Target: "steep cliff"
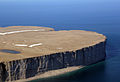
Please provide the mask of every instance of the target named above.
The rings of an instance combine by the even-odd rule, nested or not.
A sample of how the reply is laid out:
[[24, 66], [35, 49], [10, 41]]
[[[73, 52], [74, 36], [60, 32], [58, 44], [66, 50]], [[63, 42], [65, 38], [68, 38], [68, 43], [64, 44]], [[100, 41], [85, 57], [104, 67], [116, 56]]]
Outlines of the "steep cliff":
[[[31, 27], [25, 26], [27, 27], [21, 26], [13, 26], [15, 27], [1, 28], [0, 29], [0, 82], [8, 81], [12, 81], [30, 78], [35, 76], [44, 74], [48, 72], [62, 69], [66, 69], [72, 67], [81, 67], [85, 66], [104, 60], [106, 55], [105, 49], [106, 43], [106, 38], [104, 35], [94, 32], [78, 30], [62, 31], [53, 31], [55, 30], [51, 28], [37, 27]], [[55, 72], [56, 74], [58, 73], [56, 72]], [[49, 75], [52, 76], [52, 75], [53, 74]]]
[[73, 51], [69, 51], [57, 53], [47, 55], [43, 56], [36, 57], [30, 58], [19, 60], [12, 61], [8, 62], [4, 62], [0, 64], [0, 74], [1, 78], [0, 76], [1, 81], [11, 81], [15, 80], [24, 79], [35, 76], [36, 75], [38, 75], [50, 70], [55, 70], [65, 68], [72, 66], [77, 66], [81, 65], [85, 66], [88, 65], [104, 60], [106, 55], [105, 48], [106, 41], [104, 41], [92, 46], [80, 49], [80, 50]]

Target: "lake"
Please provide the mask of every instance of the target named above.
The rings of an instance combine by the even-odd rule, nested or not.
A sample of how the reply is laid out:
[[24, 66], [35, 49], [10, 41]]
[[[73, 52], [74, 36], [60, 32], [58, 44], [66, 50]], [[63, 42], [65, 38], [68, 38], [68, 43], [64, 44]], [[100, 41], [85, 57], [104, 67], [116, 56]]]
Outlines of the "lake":
[[31, 81], [32, 82], [120, 82], [120, 0], [0, 0], [0, 27], [13, 26], [42, 26], [51, 27], [55, 29], [56, 30], [82, 30], [95, 31], [99, 33], [101, 33], [107, 36], [107, 56], [106, 61], [101, 62], [87, 67], [83, 69], [79, 70], [69, 73], [55, 77], [53, 77], [46, 79], [42, 79]]

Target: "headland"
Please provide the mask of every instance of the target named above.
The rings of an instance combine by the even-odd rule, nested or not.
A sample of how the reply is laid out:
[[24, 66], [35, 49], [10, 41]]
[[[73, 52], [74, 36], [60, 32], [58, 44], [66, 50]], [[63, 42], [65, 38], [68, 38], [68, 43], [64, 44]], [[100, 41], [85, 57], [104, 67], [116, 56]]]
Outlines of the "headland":
[[54, 29], [45, 27], [27, 26], [9, 26], [11, 27], [0, 28], [0, 81], [10, 81], [25, 80], [30, 78], [36, 79], [33, 77], [37, 77], [42, 78], [56, 75], [82, 68], [88, 65], [104, 60], [106, 55], [105, 49], [106, 41], [106, 37], [103, 35], [95, 32], [79, 30], [68, 30], [54, 31]]

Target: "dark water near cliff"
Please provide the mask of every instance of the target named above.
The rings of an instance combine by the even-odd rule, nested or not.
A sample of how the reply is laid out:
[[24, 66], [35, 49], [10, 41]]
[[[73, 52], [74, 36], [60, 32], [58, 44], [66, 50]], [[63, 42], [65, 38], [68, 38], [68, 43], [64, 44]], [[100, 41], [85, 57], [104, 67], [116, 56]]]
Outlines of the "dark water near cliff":
[[106, 61], [90, 66], [87, 67], [81, 70], [59, 76], [46, 79], [31, 81], [34, 82], [120, 82], [120, 0], [0, 0], [0, 26], [6, 27], [5, 26], [23, 25], [28, 26], [28, 25], [33, 26], [46, 26], [54, 28], [57, 30], [77, 30], [84, 30], [95, 31], [103, 34], [107, 36], [108, 40], [107, 45], [107, 57]]

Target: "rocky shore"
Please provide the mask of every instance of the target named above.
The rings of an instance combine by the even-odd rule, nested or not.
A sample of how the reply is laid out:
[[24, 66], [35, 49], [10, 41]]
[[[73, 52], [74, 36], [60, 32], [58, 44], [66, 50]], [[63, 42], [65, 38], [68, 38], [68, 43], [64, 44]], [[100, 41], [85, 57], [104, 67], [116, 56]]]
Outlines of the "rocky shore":
[[[106, 38], [104, 35], [96, 33], [97, 32], [83, 31], [78, 30], [64, 31], [55, 31], [51, 28], [39, 27], [31, 27], [25, 26], [27, 27], [21, 26], [13, 26], [15, 27], [1, 28], [0, 27], [0, 32], [1, 34], [5, 33], [4, 34], [9, 32], [9, 34], [4, 35], [0, 35], [0, 50], [6, 49], [8, 50], [12, 50], [22, 52], [18, 54], [16, 54], [8, 52], [0, 52], [0, 82], [9, 81], [13, 81], [31, 78], [32, 77], [38, 76], [41, 78], [46, 77], [42, 74], [46, 74], [46, 76], [51, 76], [56, 75], [61, 73], [57, 72], [53, 72], [56, 74], [51, 74], [47, 75], [48, 73], [46, 72], [53, 71], [62, 69], [66, 69], [72, 67], [74, 68], [69, 70], [71, 71], [77, 69], [73, 67], [77, 67], [81, 68], [88, 65], [96, 63], [105, 59], [106, 55], [105, 47], [106, 45]], [[27, 45], [25, 46], [14, 46], [17, 44], [22, 45]], [[30, 47], [28, 46], [35, 44], [37, 45], [32, 47]], [[37, 30], [41, 30], [39, 29], [44, 29], [44, 31], [37, 31]], [[25, 33], [25, 30], [31, 30], [32, 31], [27, 32], [27, 31]], [[36, 31], [31, 32], [33, 31], [32, 30], [36, 30]], [[38, 43], [40, 44], [42, 45], [38, 45]], [[62, 70], [63, 72], [64, 74], [64, 70]], [[17, 31], [17, 33], [14, 32]]]

